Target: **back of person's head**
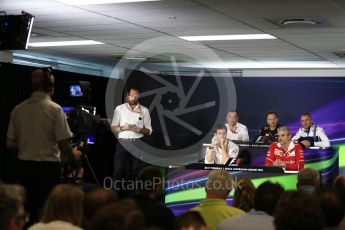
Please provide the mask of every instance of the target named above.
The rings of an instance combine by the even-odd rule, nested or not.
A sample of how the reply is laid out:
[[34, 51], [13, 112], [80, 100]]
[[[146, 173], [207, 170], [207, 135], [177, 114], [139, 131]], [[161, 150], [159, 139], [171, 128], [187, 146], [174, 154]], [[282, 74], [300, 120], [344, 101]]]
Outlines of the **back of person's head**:
[[321, 206], [325, 216], [325, 227], [329, 227], [330, 228], [338, 226], [340, 222], [341, 222], [343, 218], [345, 213], [345, 209], [344, 205], [340, 199], [337, 195], [334, 189], [324, 189], [320, 191], [318, 195], [319, 195], [321, 203]]
[[138, 173], [137, 180], [137, 192], [139, 193], [149, 195], [154, 197], [151, 198], [154, 198], [160, 193], [162, 184], [162, 177], [160, 169], [157, 167], [151, 166], [149, 166], [144, 168]]
[[342, 175], [338, 175], [334, 182], [333, 187], [335, 189], [336, 193], [338, 196], [342, 201], [345, 206], [345, 174], [340, 174]]
[[137, 204], [134, 200], [129, 199], [125, 199], [119, 201], [114, 204], [109, 205], [101, 209], [95, 214], [90, 223], [87, 230], [139, 230], [143, 228], [145, 223], [144, 215], [140, 210]]
[[250, 211], [253, 207], [254, 197], [255, 191], [255, 187], [249, 178], [241, 178], [237, 183], [235, 187], [235, 191], [233, 203], [233, 206], [238, 208], [246, 212]]
[[300, 191], [289, 191], [283, 193], [280, 198], [278, 203], [276, 209], [274, 216], [274, 223], [276, 230], [302, 230], [309, 229], [318, 230], [322, 230], [324, 225], [324, 216], [321, 208], [320, 201], [316, 197]]
[[43, 68], [45, 69], [39, 68], [41, 69], [36, 69], [36, 70], [32, 72], [31, 78], [31, 82], [33, 90], [35, 91], [52, 92], [54, 88], [54, 78], [52, 73], [50, 69], [48, 68]]
[[205, 221], [199, 212], [195, 211], [187, 211], [176, 218], [175, 223], [175, 230], [207, 230], [207, 225]]
[[208, 198], [211, 198], [226, 199], [226, 198], [232, 189], [233, 185], [232, 184], [232, 178], [229, 174], [228, 171], [222, 170], [214, 170], [209, 173], [208, 177], [208, 181], [206, 183], [205, 188], [207, 195]]
[[280, 184], [276, 183], [272, 183], [268, 181], [267, 181], [258, 186], [255, 192], [254, 197], [254, 209], [258, 211], [263, 211], [272, 216], [273, 216], [278, 202], [281, 195], [284, 191], [283, 187]]
[[304, 169], [303, 169], [298, 172], [297, 181], [297, 188], [301, 187], [302, 186], [312, 186], [316, 188], [318, 188], [320, 185], [320, 178], [319, 173], [316, 169], [310, 168], [306, 168]]
[[16, 229], [22, 229], [25, 223], [25, 212], [24, 208], [25, 198], [25, 191], [23, 187], [19, 185], [12, 185], [0, 184], [0, 229], [3, 230], [8, 229], [16, 227]]
[[89, 221], [94, 215], [97, 211], [106, 206], [110, 204], [114, 203], [118, 200], [118, 196], [117, 193], [111, 190], [107, 190], [103, 188], [97, 188], [92, 190], [85, 194], [84, 199], [84, 214], [85, 218]]
[[54, 187], [54, 189], [50, 193], [45, 203], [41, 220], [43, 223], [47, 223], [58, 220], [64, 221], [74, 224], [72, 225], [80, 226], [83, 215], [83, 198], [84, 194], [78, 187], [68, 184], [61, 184]]

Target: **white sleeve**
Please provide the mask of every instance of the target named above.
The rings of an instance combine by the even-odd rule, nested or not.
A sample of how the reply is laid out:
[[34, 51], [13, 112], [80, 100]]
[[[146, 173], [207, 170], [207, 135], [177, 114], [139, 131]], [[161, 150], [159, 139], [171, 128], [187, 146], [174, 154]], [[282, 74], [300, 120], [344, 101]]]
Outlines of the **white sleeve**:
[[209, 150], [209, 148], [207, 148], [205, 152], [206, 152], [205, 157], [204, 163], [207, 164], [214, 164], [214, 161], [212, 161], [212, 162], [207, 160], [207, 153]]
[[301, 136], [301, 131], [302, 133], [301, 129], [299, 129], [296, 134], [292, 137], [292, 141], [297, 141]]
[[143, 119], [144, 127], [150, 130], [150, 134], [148, 135], [151, 135], [152, 131], [151, 120], [149, 110], [145, 108], [144, 113], [145, 113], [143, 117]]
[[120, 110], [119, 106], [117, 106], [114, 111], [113, 118], [112, 120], [111, 127], [118, 126], [120, 126]]
[[245, 142], [249, 142], [249, 136], [247, 127], [243, 125], [243, 136], [242, 141]]
[[323, 129], [324, 128], [318, 127], [317, 126], [317, 130], [316, 135], [320, 137], [321, 141], [317, 142], [314, 142], [314, 146], [317, 147], [330, 147], [330, 142], [328, 138]]
[[228, 156], [231, 158], [237, 158], [239, 151], [239, 147], [234, 143], [230, 141], [228, 145]]

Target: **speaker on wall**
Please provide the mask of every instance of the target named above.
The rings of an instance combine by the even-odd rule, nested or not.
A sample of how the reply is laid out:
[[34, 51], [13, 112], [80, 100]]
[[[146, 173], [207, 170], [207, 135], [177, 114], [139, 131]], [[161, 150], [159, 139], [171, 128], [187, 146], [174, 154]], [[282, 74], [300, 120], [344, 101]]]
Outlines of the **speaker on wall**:
[[0, 50], [14, 50], [27, 49], [31, 32], [34, 19], [35, 17], [23, 11], [21, 15], [4, 15], [0, 16]]

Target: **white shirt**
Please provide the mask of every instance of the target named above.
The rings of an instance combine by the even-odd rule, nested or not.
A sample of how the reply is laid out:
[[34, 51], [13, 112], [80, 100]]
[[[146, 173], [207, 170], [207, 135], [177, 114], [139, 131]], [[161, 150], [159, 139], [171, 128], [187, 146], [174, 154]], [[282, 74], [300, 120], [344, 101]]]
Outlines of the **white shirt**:
[[[124, 103], [116, 107], [114, 113], [112, 122], [111, 126], [123, 126], [126, 122], [130, 125], [135, 125], [140, 128], [144, 127], [150, 130], [150, 134], [152, 133], [151, 120], [149, 110], [145, 107], [139, 104], [132, 110], [128, 103]], [[122, 131], [118, 134], [118, 138], [121, 139], [126, 139], [139, 138], [143, 137], [143, 134], [134, 132], [135, 131], [128, 130], [126, 131]]]
[[237, 215], [228, 219], [226, 219], [220, 222], [217, 227], [217, 230], [229, 230], [227, 229], [236, 230], [245, 230], [258, 229], [273, 230], [275, 229], [273, 219], [273, 217], [269, 215], [262, 211], [258, 211], [252, 210], [251, 211], [245, 214], [241, 215]]
[[249, 142], [249, 137], [248, 130], [246, 126], [238, 122], [237, 122], [236, 126], [234, 130], [230, 130], [229, 125], [227, 124], [224, 125], [227, 127], [227, 138], [230, 140], [236, 141]]
[[[223, 162], [221, 150], [221, 147], [216, 146], [214, 149], [213, 147], [214, 161], [211, 161], [213, 162], [208, 161], [206, 156], [205, 154], [205, 163], [208, 164], [224, 164]], [[237, 157], [239, 152], [239, 148], [236, 144], [229, 140], [227, 140], [227, 146], [228, 154], [227, 154], [229, 158], [233, 158], [235, 160]], [[206, 150], [206, 154], [210, 149], [210, 147], [209, 146]]]
[[62, 109], [58, 104], [54, 103], [46, 93], [38, 91], [32, 93], [30, 98], [24, 101], [15, 107], [11, 113], [9, 126], [7, 133], [7, 138], [14, 140], [17, 142], [19, 148], [18, 157], [21, 160], [39, 161], [60, 162], [60, 154], [57, 142], [60, 141], [71, 138], [72, 134]]
[[[315, 147], [330, 147], [330, 142], [322, 127], [316, 126], [315, 138], [316, 137], [318, 137], [320, 141], [315, 141], [314, 144]], [[294, 141], [298, 141], [299, 138], [304, 137], [314, 137], [314, 133], [315, 127], [314, 125], [310, 127], [309, 132], [308, 134], [303, 127], [301, 127], [292, 139]]]

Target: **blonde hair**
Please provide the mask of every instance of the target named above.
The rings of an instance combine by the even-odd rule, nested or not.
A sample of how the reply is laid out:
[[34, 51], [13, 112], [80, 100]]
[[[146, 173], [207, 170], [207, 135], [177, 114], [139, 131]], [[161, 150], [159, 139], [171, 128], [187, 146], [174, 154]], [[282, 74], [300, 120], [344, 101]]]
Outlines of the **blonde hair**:
[[206, 183], [206, 192], [211, 192], [214, 194], [221, 195], [228, 194], [232, 189], [232, 178], [228, 171], [222, 170], [214, 170], [210, 172], [208, 176], [208, 180]]
[[65, 221], [71, 223], [76, 226], [80, 226], [83, 215], [83, 201], [84, 193], [78, 188], [72, 185], [64, 184], [60, 184], [55, 187], [51, 192], [48, 197], [45, 204], [41, 220], [44, 223], [46, 223], [57, 220]]
[[253, 208], [254, 202], [255, 187], [249, 178], [243, 178], [238, 181], [235, 191], [233, 203], [233, 206], [238, 208], [246, 212], [251, 211], [249, 210]]

